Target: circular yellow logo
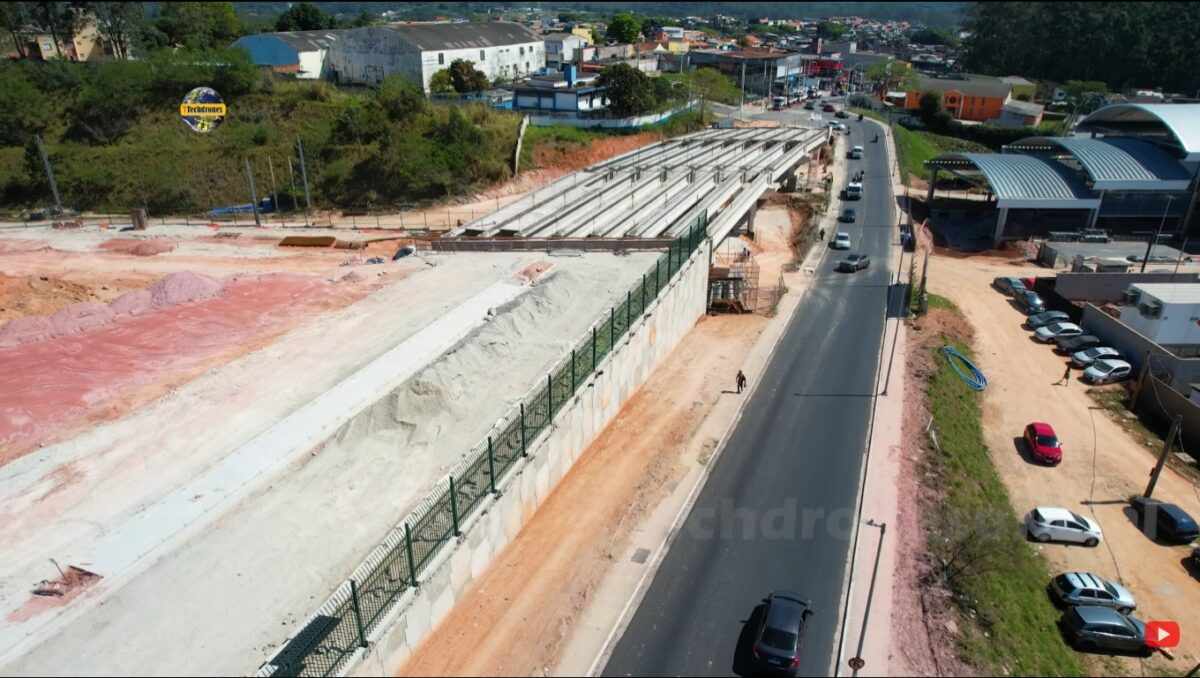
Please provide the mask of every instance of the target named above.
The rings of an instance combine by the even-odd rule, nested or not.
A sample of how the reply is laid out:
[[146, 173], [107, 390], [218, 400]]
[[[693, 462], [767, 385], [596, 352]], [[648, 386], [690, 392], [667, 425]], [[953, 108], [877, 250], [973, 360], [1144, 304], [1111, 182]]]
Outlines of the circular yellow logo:
[[180, 115], [185, 124], [195, 132], [206, 133], [213, 131], [224, 121], [226, 114], [226, 106], [220, 95], [213, 88], [203, 87], [197, 87], [190, 91], [184, 98], [180, 105]]

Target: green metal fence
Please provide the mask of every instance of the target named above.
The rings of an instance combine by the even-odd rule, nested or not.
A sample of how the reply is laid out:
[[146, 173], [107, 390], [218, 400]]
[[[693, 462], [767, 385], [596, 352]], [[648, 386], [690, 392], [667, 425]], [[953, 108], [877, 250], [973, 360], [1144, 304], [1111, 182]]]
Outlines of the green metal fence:
[[358, 647], [366, 647], [366, 639], [396, 601], [419, 581], [419, 575], [430, 561], [459, 534], [462, 523], [480, 506], [487, 494], [497, 492], [499, 480], [519, 460], [595, 370], [706, 237], [705, 215], [703, 211], [625, 296], [546, 377], [545, 384], [507, 416], [507, 424], [477, 445], [467, 457], [470, 461], [448, 478], [446, 486], [436, 491], [374, 550], [346, 583], [342, 584], [301, 630], [257, 674], [261, 676], [330, 676], [340, 672]]

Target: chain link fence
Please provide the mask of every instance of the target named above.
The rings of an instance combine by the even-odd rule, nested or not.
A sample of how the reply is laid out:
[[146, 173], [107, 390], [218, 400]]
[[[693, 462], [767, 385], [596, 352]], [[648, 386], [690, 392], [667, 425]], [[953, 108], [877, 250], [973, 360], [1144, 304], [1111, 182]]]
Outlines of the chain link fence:
[[282, 649], [258, 670], [257, 676], [328, 676], [342, 673], [358, 648], [367, 646], [367, 637], [405, 592], [416, 587], [421, 574], [442, 549], [460, 534], [463, 523], [481, 506], [486, 495], [497, 493], [499, 479], [527, 454], [535, 439], [543, 432], [652, 302], [679, 271], [686, 260], [707, 237], [705, 216], [703, 212], [627, 293], [624, 297], [547, 376], [544, 384], [507, 416], [503, 425], [474, 447], [464, 463], [449, 475], [443, 487], [435, 491], [377, 546], [347, 581], [341, 585]]

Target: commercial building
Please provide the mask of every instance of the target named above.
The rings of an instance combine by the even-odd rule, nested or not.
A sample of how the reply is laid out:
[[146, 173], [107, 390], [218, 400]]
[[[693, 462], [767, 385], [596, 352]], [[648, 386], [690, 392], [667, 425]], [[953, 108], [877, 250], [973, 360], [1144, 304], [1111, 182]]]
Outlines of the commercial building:
[[269, 68], [276, 72], [293, 75], [299, 79], [318, 79], [326, 76], [326, 57], [331, 46], [350, 30], [319, 30], [314, 31], [279, 32], [244, 36], [230, 46], [246, 51], [254, 64]]
[[1160, 345], [1168, 346], [1172, 345], [1189, 346], [1200, 342], [1200, 284], [1193, 283], [1187, 284], [1161, 283], [1153, 284], [1140, 283], [1131, 285], [1126, 293], [1125, 304], [1120, 307], [1120, 320], [1142, 335]]
[[590, 113], [601, 111], [607, 109], [608, 101], [604, 94], [605, 88], [596, 84], [598, 76], [594, 74], [580, 74], [576, 64], [565, 64], [562, 72], [534, 76], [514, 88], [513, 109], [539, 113], [568, 114], [575, 116], [585, 116]]
[[569, 33], [551, 33], [543, 37], [545, 48], [547, 67], [558, 68], [561, 64], [576, 61], [580, 50], [589, 44], [580, 36]]
[[546, 65], [546, 52], [543, 39], [524, 27], [514, 23], [494, 21], [485, 23], [441, 23], [403, 24], [348, 30], [329, 50], [327, 57], [331, 77], [340, 82], [375, 85], [389, 75], [399, 74], [419, 83], [427, 92], [434, 74], [459, 59], [469, 61], [491, 80], [513, 80], [542, 70]]
[[1010, 101], [1013, 85], [999, 78], [972, 74], [955, 74], [935, 77], [918, 74], [916, 86], [908, 90], [902, 105], [904, 109], [913, 110], [919, 109], [921, 96], [928, 91], [940, 95], [943, 109], [959, 120], [982, 122], [990, 121], [1001, 117], [1004, 105]]
[[[938, 175], [943, 172], [987, 190], [987, 201], [959, 201], [960, 206], [971, 205], [974, 227], [985, 227], [992, 243], [1061, 231], [1097, 228], [1123, 234], [1135, 233], [1187, 237], [1196, 233], [1197, 175], [1200, 171], [1200, 104], [1114, 104], [1095, 111], [1078, 124], [1073, 137], [1030, 137], [1006, 146], [1003, 153], [944, 153], [925, 163], [931, 172], [928, 202], [934, 215]], [[936, 216], [930, 221], [935, 228], [965, 228], [965, 222], [937, 224]]]

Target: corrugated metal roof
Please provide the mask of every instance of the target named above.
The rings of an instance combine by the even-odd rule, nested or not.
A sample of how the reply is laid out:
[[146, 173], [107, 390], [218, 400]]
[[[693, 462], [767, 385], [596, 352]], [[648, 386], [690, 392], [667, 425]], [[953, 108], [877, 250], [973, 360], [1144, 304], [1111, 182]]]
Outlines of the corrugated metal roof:
[[1050, 139], [1076, 157], [1095, 182], [1123, 182], [1142, 181], [1146, 182], [1175, 181], [1187, 182], [1189, 174], [1175, 159], [1153, 144], [1129, 138], [1102, 138], [1063, 137]]
[[[997, 197], [999, 207], [1024, 207], [1051, 206], [1059, 203], [1080, 203], [1079, 208], [1094, 207], [1098, 197], [1064, 169], [1035, 156], [1018, 154], [966, 153], [948, 153], [929, 161], [931, 165], [952, 168], [955, 163], [963, 163], [971, 165], [983, 173]], [[1057, 207], [1070, 207], [1066, 204], [1058, 204]]]
[[281, 32], [267, 34], [279, 39], [298, 51], [305, 52], [326, 49], [339, 39], [340, 30], [329, 30]]
[[955, 74], [955, 77], [933, 77], [918, 75], [918, 87], [921, 92], [932, 90], [941, 93], [948, 91], [956, 90], [970, 96], [980, 96], [1000, 98], [1007, 97], [1012, 89], [1012, 85], [994, 77], [971, 74]]
[[1132, 123], [1161, 122], [1174, 136], [1184, 151], [1190, 155], [1200, 155], [1200, 104], [1144, 104], [1126, 103], [1106, 106], [1090, 114], [1079, 123], [1076, 129], [1085, 130], [1095, 127], [1105, 128], [1105, 123]]
[[438, 23], [416, 24], [392, 24], [387, 27], [396, 33], [404, 40], [422, 51], [476, 48], [543, 42], [542, 38], [523, 26], [514, 23], [494, 21], [482, 23]]

